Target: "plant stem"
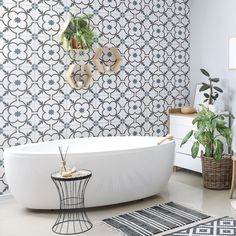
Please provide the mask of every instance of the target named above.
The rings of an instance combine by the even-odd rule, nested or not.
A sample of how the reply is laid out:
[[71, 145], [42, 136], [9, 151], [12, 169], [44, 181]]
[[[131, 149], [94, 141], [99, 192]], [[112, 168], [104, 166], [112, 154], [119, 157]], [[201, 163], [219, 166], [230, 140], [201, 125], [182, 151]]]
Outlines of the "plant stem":
[[210, 92], [209, 96], [210, 94], [209, 101], [209, 105], [210, 105], [214, 104], [212, 102], [212, 95], [213, 91], [212, 86], [212, 82], [210, 79]]

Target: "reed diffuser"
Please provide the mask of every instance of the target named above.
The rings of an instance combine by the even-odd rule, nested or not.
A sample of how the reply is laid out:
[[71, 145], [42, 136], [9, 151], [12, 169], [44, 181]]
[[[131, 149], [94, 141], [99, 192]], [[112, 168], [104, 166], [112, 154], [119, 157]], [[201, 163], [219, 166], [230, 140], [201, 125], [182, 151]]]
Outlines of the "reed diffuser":
[[71, 169], [70, 170], [66, 168], [66, 159], [68, 150], [68, 146], [65, 153], [63, 156], [62, 147], [59, 146], [59, 148], [58, 146], [61, 158], [62, 164], [61, 163], [60, 173], [62, 177], [71, 177], [73, 174], [74, 173], [76, 172], [76, 168], [75, 167]]
[[61, 165], [60, 172], [63, 177], [63, 172], [67, 172], [66, 165], [66, 159], [68, 150], [68, 146], [65, 153], [63, 156], [62, 147], [59, 146], [58, 148], [59, 148], [60, 155], [62, 163]]

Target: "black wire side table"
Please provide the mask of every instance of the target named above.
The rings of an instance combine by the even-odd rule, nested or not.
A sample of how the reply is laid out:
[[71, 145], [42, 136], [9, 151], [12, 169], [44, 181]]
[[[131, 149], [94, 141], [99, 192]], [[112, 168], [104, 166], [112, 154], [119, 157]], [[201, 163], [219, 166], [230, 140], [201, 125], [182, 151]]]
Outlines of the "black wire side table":
[[71, 235], [83, 233], [91, 229], [93, 226], [86, 213], [84, 205], [84, 200], [86, 187], [92, 174], [90, 170], [79, 170], [70, 177], [62, 177], [59, 172], [51, 174], [51, 177], [57, 188], [60, 200], [60, 208], [58, 216], [56, 221], [52, 228], [52, 231], [58, 234]]

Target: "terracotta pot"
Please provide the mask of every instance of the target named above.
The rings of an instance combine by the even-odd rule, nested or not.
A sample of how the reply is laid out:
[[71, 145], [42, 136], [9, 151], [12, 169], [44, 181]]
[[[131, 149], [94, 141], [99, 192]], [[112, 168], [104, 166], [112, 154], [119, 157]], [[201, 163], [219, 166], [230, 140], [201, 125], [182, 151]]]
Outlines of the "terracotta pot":
[[218, 161], [214, 160], [215, 159], [211, 157], [207, 157], [202, 154], [201, 156], [202, 162], [202, 167], [203, 183], [205, 188], [217, 190], [230, 189], [231, 185], [232, 171], [232, 162], [231, 155], [227, 154], [222, 154], [222, 159]]
[[81, 49], [81, 43], [80, 42], [76, 42], [78, 41], [74, 38], [72, 40], [72, 48], [75, 49]]

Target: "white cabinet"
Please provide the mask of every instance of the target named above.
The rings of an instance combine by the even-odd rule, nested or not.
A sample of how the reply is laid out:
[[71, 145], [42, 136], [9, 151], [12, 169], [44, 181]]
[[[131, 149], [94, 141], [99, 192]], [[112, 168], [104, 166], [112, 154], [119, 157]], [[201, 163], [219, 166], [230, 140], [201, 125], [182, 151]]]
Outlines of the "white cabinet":
[[[169, 112], [169, 132], [174, 138], [176, 143], [176, 147], [175, 166], [180, 167], [202, 173], [202, 168], [201, 164], [200, 151], [199, 152], [197, 158], [193, 159], [191, 155], [191, 148], [195, 138], [191, 137], [190, 139], [186, 144], [181, 147], [180, 146], [181, 143], [183, 139], [190, 130], [196, 130], [196, 126], [191, 124], [193, 120], [197, 115], [197, 113], [191, 114], [184, 114], [180, 112], [180, 109], [176, 108], [178, 109], [170, 109]], [[225, 119], [228, 125], [229, 123], [229, 118]], [[227, 151], [226, 145], [225, 147], [225, 151]], [[203, 146], [202, 149], [200, 146], [200, 150], [203, 150]]]
[[184, 145], [181, 148], [180, 145], [183, 139], [188, 132], [193, 129], [196, 129], [196, 127], [192, 125], [192, 120], [196, 117], [196, 113], [194, 114], [184, 114], [180, 113], [180, 110], [176, 109], [170, 109], [169, 114], [169, 133], [174, 136], [174, 137], [176, 143], [176, 147], [175, 166], [180, 167], [202, 173], [200, 154], [199, 152], [197, 159], [193, 159], [191, 155], [191, 147], [194, 141], [193, 137]]

